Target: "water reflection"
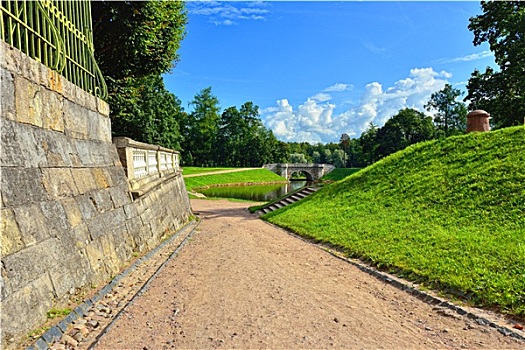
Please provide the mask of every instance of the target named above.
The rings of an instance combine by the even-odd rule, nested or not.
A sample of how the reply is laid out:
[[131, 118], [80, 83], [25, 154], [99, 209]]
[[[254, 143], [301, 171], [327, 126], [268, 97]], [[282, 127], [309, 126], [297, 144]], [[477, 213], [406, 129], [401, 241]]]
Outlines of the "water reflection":
[[232, 198], [266, 202], [267, 201], [274, 200], [298, 189], [306, 185], [307, 181], [293, 181], [286, 184], [258, 185], [214, 187], [204, 190], [199, 190], [199, 192], [209, 197]]

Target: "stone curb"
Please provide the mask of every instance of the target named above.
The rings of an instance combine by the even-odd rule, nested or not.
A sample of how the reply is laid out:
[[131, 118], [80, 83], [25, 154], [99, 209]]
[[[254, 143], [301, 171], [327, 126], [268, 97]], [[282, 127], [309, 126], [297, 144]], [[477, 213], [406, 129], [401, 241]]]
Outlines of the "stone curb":
[[[170, 256], [156, 271], [147, 281], [125, 307], [118, 313], [116, 318], [132, 303], [137, 296], [141, 295], [164, 266], [188, 241], [198, 223], [192, 220], [170, 237], [144, 256], [138, 259], [129, 267], [115, 277], [92, 297], [86, 300], [75, 308], [69, 315], [56, 325], [52, 327], [36, 340], [34, 344], [26, 348], [26, 350], [48, 350], [51, 345], [56, 341], [60, 340], [62, 336], [73, 322], [78, 319], [83, 318], [92, 305], [103, 298], [107, 294], [125, 277], [138, 268], [141, 264], [150, 259], [160, 250], [176, 238], [187, 231], [192, 230], [174, 252]], [[96, 340], [95, 345], [98, 341], [100, 336], [104, 335], [115, 320], [113, 320]]]
[[499, 325], [492, 321], [484, 317], [477, 315], [462, 308], [446, 300], [436, 297], [418, 289], [408, 284], [408, 282], [397, 278], [363, 263], [362, 262], [344, 257], [341, 253], [326, 246], [320, 243], [317, 243], [307, 238], [298, 235], [281, 227], [265, 221], [268, 224], [282, 230], [293, 237], [297, 238], [322, 250], [341, 260], [342, 260], [356, 267], [362, 271], [374, 277], [414, 296], [428, 304], [438, 306], [449, 309], [462, 316], [465, 316], [482, 326], [489, 326], [496, 329], [497, 331], [505, 336], [509, 336], [525, 342], [525, 336], [509, 328]]

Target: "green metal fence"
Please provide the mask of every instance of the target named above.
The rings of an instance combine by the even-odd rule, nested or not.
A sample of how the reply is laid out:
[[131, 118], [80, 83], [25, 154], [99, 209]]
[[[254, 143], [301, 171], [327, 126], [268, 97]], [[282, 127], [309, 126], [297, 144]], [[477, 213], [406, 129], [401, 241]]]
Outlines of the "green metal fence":
[[85, 90], [104, 99], [107, 95], [107, 88], [100, 70], [95, 62], [91, 18], [91, 6], [90, 1], [62, 1], [56, 0], [22, 1], [2, 0], [0, 7], [0, 39], [19, 49], [32, 58], [59, 72], [70, 81]]

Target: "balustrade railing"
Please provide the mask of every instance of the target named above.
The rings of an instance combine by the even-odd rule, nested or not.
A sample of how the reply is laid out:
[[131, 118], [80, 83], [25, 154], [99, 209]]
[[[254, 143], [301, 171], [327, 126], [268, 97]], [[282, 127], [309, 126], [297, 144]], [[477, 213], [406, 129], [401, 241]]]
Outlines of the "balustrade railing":
[[132, 191], [148, 187], [162, 181], [165, 177], [174, 176], [180, 172], [179, 162], [180, 156], [179, 152], [159, 146], [138, 142], [126, 137], [115, 137], [113, 142], [117, 149], [121, 162], [125, 169]]

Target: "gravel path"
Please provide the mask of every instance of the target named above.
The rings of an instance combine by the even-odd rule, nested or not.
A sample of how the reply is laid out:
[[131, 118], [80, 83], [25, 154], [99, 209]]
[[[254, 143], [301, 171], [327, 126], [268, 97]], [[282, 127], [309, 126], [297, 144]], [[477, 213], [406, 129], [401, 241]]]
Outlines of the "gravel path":
[[195, 174], [183, 175], [184, 178], [196, 177], [209, 175], [222, 174], [229, 173], [240, 172], [249, 170], [253, 170], [262, 169], [260, 168], [237, 168], [239, 169], [234, 169], [224, 170], [214, 171], [199, 173]]
[[246, 211], [248, 204], [223, 201], [192, 200], [193, 209], [202, 220], [191, 240], [174, 259], [170, 260], [144, 293], [124, 312], [98, 344], [97, 349], [246, 348], [285, 348], [416, 349], [501, 348], [524, 349], [524, 342], [504, 336], [491, 327], [484, 326], [448, 310], [432, 306], [363, 272], [351, 265], [258, 219]]

